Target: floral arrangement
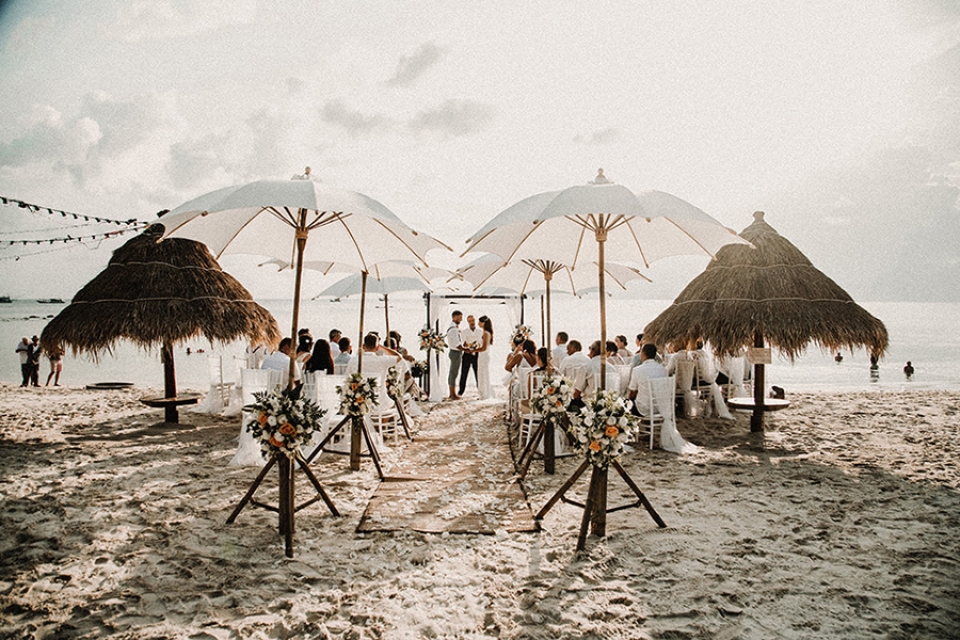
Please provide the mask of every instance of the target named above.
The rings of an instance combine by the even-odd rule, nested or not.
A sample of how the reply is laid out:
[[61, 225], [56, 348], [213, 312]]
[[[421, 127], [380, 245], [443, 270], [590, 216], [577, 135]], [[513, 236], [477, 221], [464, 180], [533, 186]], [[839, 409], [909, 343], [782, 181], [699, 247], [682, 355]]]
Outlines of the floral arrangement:
[[289, 389], [285, 388], [278, 391], [255, 393], [252, 408], [252, 418], [246, 423], [246, 428], [260, 444], [261, 451], [265, 454], [282, 454], [292, 459], [298, 456], [301, 446], [308, 442], [319, 428], [325, 411], [308, 399], [302, 397], [292, 398]]
[[402, 396], [402, 392], [400, 374], [396, 366], [390, 366], [387, 371], [384, 382], [387, 395], [394, 400]]
[[418, 335], [420, 340], [420, 349], [428, 352], [432, 350], [440, 352], [444, 351], [447, 347], [444, 335], [432, 329], [428, 326], [424, 326], [420, 331]]
[[578, 412], [571, 414], [569, 431], [573, 441], [573, 446], [584, 453], [589, 461], [601, 468], [607, 467], [611, 461], [619, 459], [623, 452], [623, 445], [637, 432], [638, 418], [629, 413], [633, 402], [624, 399], [609, 391], [600, 391], [587, 400], [586, 404]]
[[511, 342], [515, 344], [524, 340], [530, 339], [533, 334], [533, 329], [527, 325], [517, 324], [514, 329], [514, 332], [511, 338]]
[[379, 397], [377, 391], [378, 382], [377, 378], [368, 378], [359, 373], [354, 373], [347, 376], [343, 384], [336, 387], [340, 400], [339, 414], [347, 416], [360, 417], [369, 413], [379, 404]]
[[566, 414], [566, 409], [569, 405], [573, 396], [573, 385], [565, 378], [556, 373], [544, 377], [541, 388], [534, 391], [531, 397], [531, 407], [546, 420], [552, 420], [556, 426]]
[[417, 378], [421, 377], [427, 373], [427, 368], [428, 366], [426, 361], [417, 360], [410, 365], [410, 371], [412, 376]]

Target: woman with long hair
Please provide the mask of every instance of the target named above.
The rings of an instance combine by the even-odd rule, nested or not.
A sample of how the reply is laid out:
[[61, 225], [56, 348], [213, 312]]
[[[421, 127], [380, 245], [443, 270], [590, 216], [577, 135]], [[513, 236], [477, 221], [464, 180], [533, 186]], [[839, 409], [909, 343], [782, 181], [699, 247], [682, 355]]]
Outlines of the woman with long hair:
[[322, 371], [328, 375], [334, 374], [334, 364], [329, 343], [326, 339], [318, 339], [314, 344], [312, 354], [306, 364], [305, 370], [313, 372]]

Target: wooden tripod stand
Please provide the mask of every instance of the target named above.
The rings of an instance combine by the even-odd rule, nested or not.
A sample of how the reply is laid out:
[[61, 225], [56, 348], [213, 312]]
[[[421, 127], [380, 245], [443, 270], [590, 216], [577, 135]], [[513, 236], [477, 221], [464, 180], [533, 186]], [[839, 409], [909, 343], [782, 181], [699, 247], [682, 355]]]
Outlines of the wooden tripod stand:
[[607, 492], [608, 468], [593, 465], [586, 501], [582, 503], [565, 498], [565, 494], [576, 482], [591, 463], [586, 459], [551, 499], [546, 504], [534, 518], [541, 521], [559, 500], [584, 509], [577, 545], [577, 551], [585, 550], [588, 527], [595, 536], [605, 537], [606, 521], [607, 513], [643, 506], [648, 512], [659, 527], [664, 528], [666, 525], [640, 489], [617, 460], [610, 461], [610, 463], [637, 497], [635, 502], [607, 509]]
[[[294, 476], [295, 466], [290, 458], [282, 454], [274, 454], [263, 468], [245, 495], [227, 520], [226, 524], [232, 524], [246, 505], [249, 503], [267, 510], [277, 512], [279, 516], [279, 533], [284, 537], [286, 557], [293, 557], [293, 540], [295, 513], [319, 500], [323, 500], [334, 516], [341, 516], [305, 460], [298, 454], [294, 460], [311, 482], [318, 495], [297, 507], [295, 503]], [[277, 465], [279, 472], [279, 506], [274, 506], [258, 501], [252, 498], [273, 465]]]
[[324, 438], [306, 460], [307, 464], [321, 453], [325, 445], [349, 422], [351, 423], [351, 433], [350, 466], [352, 470], [360, 470], [361, 446], [361, 436], [366, 442], [370, 456], [373, 461], [379, 477], [382, 482], [385, 477], [382, 470], [378, 451], [374, 446], [365, 421], [361, 416], [345, 416]]

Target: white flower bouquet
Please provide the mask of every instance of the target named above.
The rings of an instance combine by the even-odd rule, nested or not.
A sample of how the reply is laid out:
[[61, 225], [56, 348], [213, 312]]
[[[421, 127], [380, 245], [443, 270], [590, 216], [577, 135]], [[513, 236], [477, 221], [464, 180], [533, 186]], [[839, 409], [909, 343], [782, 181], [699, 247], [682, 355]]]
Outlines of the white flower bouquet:
[[402, 396], [402, 392], [400, 374], [396, 366], [391, 366], [387, 371], [384, 382], [385, 386], [385, 391], [390, 398], [395, 400]]
[[515, 326], [511, 339], [511, 341], [514, 345], [520, 341], [530, 339], [533, 334], [533, 329], [527, 325], [519, 324]]
[[632, 415], [630, 411], [633, 402], [622, 398], [610, 391], [600, 391], [586, 401], [585, 405], [578, 412], [571, 414], [569, 432], [572, 436], [573, 446], [584, 453], [590, 462], [599, 467], [604, 468], [622, 455], [624, 444], [634, 436], [638, 427], [638, 418]]
[[432, 329], [428, 326], [424, 326], [418, 334], [420, 341], [420, 349], [428, 352], [432, 351], [436, 351], [440, 352], [444, 351], [447, 347], [445, 336], [437, 331]]
[[291, 397], [289, 389], [284, 388], [278, 391], [254, 393], [255, 401], [252, 406], [252, 418], [247, 422], [246, 427], [260, 444], [261, 450], [265, 457], [269, 454], [282, 454], [292, 459], [299, 454], [301, 446], [308, 442], [319, 428], [325, 411], [308, 399], [300, 397], [295, 399]]
[[360, 417], [371, 412], [375, 406], [379, 405], [379, 397], [377, 392], [378, 380], [374, 377], [368, 378], [359, 373], [354, 373], [347, 376], [343, 384], [336, 387], [340, 400], [339, 414], [347, 416]]
[[559, 425], [559, 420], [566, 416], [566, 409], [573, 397], [573, 386], [567, 379], [557, 374], [551, 374], [543, 378], [542, 386], [531, 394], [531, 407], [545, 419], [553, 420], [555, 425]]

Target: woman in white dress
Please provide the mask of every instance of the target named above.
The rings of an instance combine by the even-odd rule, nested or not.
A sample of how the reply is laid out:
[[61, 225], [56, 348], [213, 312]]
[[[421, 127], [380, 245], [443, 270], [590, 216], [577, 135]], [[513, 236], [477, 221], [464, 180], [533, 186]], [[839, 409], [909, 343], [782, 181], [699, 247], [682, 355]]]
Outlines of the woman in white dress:
[[492, 322], [487, 316], [483, 316], [479, 319], [479, 323], [483, 330], [483, 336], [481, 344], [478, 350], [478, 364], [477, 368], [478, 384], [478, 395], [481, 400], [488, 399], [493, 397], [492, 387], [490, 381], [490, 363], [493, 340], [493, 331]]

